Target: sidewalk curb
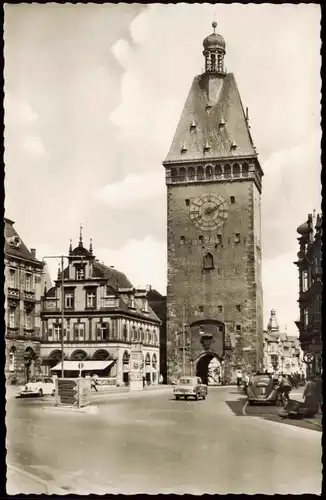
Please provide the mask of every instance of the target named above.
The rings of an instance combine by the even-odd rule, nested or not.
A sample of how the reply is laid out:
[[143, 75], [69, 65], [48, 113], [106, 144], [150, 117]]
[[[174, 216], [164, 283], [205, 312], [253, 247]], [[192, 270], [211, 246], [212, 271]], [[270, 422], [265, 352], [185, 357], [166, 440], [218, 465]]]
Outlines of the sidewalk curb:
[[[14, 473], [27, 478], [41, 485], [45, 488], [47, 494], [51, 495], [56, 494], [67, 494], [67, 491], [57, 486], [54, 482], [55, 481], [48, 481], [44, 480], [33, 474], [15, 466], [14, 466], [7, 464], [7, 471], [10, 470]], [[33, 492], [28, 493], [33, 495]]]

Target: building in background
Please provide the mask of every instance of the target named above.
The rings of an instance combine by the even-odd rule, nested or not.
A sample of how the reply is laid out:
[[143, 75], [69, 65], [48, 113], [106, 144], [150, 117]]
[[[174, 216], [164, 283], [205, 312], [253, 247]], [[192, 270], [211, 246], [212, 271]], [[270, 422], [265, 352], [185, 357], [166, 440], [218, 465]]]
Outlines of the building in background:
[[32, 377], [38, 374], [40, 369], [40, 308], [42, 269], [43, 265], [36, 257], [36, 249], [28, 249], [15, 229], [13, 221], [5, 218], [5, 288], [5, 341], [6, 359], [5, 372], [7, 384], [24, 384]]
[[303, 362], [303, 353], [300, 347], [300, 342], [298, 338], [287, 334], [287, 332], [281, 332], [278, 323], [275, 310], [273, 308], [267, 328], [267, 331], [264, 331], [264, 370], [266, 370], [270, 373], [277, 373], [292, 374], [297, 373], [305, 375], [305, 366]]
[[[195, 76], [168, 154], [164, 162], [167, 190], [167, 248], [168, 260], [167, 283], [167, 350], [168, 380], [176, 378], [183, 373], [192, 373], [207, 381], [210, 363], [214, 357], [223, 365], [225, 383], [235, 382], [237, 369], [254, 370], [263, 368], [263, 312], [261, 226], [261, 196], [263, 171], [251, 136], [248, 113], [244, 111], [237, 85], [233, 74], [226, 71], [224, 60], [226, 47], [223, 37], [215, 32], [216, 26], [214, 21], [214, 31], [203, 40], [205, 68], [202, 74]], [[189, 348], [183, 356], [185, 343]]]
[[320, 374], [322, 367], [322, 346], [321, 323], [322, 285], [322, 267], [321, 263], [322, 255], [322, 216], [313, 214], [309, 214], [307, 220], [296, 229], [300, 236], [298, 239], [300, 248], [297, 255], [299, 259], [294, 263], [297, 265], [299, 273], [299, 318], [295, 323], [299, 331], [299, 337], [302, 349], [306, 353], [310, 353], [314, 355], [312, 363], [308, 364], [309, 374]]
[[167, 340], [166, 317], [166, 296], [161, 295], [158, 291], [154, 289], [150, 289], [148, 293], [148, 297], [149, 305], [156, 315], [157, 315], [161, 322], [160, 331], [160, 373], [163, 378], [163, 383], [167, 384]]
[[42, 324], [42, 341], [41, 348], [44, 370], [48, 374], [54, 367], [56, 373], [61, 374], [61, 333], [63, 328], [65, 363], [65, 374], [75, 376], [76, 364], [70, 361], [94, 361], [87, 364], [90, 372], [96, 372], [102, 376], [113, 377], [118, 385], [129, 383], [129, 361], [132, 342], [141, 342], [144, 361], [143, 366], [144, 376], [148, 384], [158, 384], [160, 361], [160, 321], [148, 303], [147, 290], [135, 289], [126, 276], [112, 267], [108, 267], [96, 260], [91, 243], [88, 251], [83, 244], [81, 233], [79, 243], [75, 249], [69, 248], [68, 266], [64, 270], [64, 322], [62, 326], [61, 307], [62, 280], [60, 271], [54, 286], [44, 291], [41, 314]]

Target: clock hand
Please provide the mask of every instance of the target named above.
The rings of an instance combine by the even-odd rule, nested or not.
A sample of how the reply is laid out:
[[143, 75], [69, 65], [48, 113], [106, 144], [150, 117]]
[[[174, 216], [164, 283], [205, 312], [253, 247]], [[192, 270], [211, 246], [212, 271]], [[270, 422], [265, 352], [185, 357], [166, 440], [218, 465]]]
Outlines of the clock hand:
[[219, 208], [215, 206], [213, 207], [209, 207], [205, 210], [204, 214], [205, 212], [205, 215], [207, 215], [215, 211], [217, 210], [215, 209]]

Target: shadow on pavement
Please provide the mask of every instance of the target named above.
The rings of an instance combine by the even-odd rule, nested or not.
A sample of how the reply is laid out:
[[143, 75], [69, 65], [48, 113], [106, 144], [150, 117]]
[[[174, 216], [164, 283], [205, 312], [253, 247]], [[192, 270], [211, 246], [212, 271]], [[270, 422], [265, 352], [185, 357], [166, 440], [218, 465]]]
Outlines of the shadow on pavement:
[[279, 416], [280, 408], [276, 406], [266, 405], [261, 406], [257, 405], [250, 406], [248, 405], [245, 407], [247, 400], [246, 398], [242, 398], [237, 401], [227, 401], [226, 403], [234, 414], [236, 416], [258, 417], [263, 419], [303, 428], [310, 430], [318, 431], [322, 432], [322, 425], [318, 418], [317, 418], [315, 422], [311, 419], [299, 419], [283, 418]]

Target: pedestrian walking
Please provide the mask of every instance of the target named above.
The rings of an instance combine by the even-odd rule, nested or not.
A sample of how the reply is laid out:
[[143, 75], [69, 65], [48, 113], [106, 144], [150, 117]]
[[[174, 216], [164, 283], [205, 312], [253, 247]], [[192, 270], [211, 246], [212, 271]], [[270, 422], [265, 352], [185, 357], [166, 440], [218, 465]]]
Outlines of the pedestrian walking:
[[237, 386], [240, 387], [242, 379], [242, 374], [241, 370], [238, 370], [236, 375], [237, 379]]
[[97, 385], [99, 384], [99, 380], [98, 375], [94, 374], [93, 374], [91, 378], [91, 388], [94, 388], [97, 393], [98, 391]]
[[160, 374], [159, 379], [159, 384], [163, 384], [163, 378], [162, 374]]

